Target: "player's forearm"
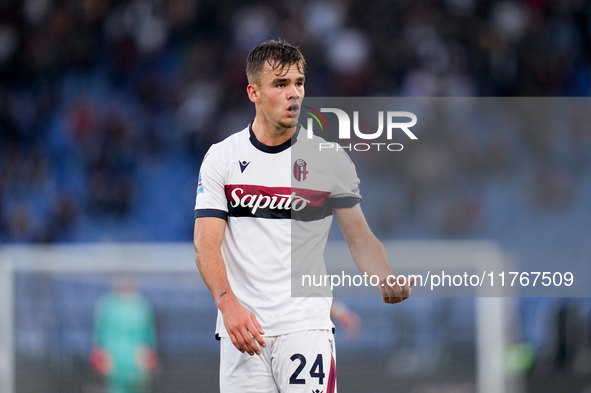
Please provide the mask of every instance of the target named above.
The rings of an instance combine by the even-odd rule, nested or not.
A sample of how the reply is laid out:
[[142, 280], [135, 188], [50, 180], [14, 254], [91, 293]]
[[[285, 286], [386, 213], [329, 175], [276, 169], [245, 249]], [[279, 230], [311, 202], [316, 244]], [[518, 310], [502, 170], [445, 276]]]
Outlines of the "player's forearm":
[[366, 273], [370, 276], [375, 275], [383, 279], [390, 275], [394, 274], [389, 261], [388, 257], [382, 244], [373, 234], [370, 233], [363, 237], [355, 239], [349, 242], [349, 247], [354, 261], [362, 273]]
[[205, 283], [212, 294], [218, 308], [222, 309], [228, 302], [236, 299], [229, 283], [225, 266], [219, 247], [206, 241], [195, 242], [196, 254], [196, 263]]
[[204, 217], [195, 219], [194, 243], [196, 254], [196, 263], [206, 284], [213, 296], [218, 308], [223, 311], [224, 305], [229, 302], [233, 303], [237, 302], [230, 285], [228, 279], [225, 263], [222, 256], [221, 249], [226, 226], [225, 221], [214, 217]]

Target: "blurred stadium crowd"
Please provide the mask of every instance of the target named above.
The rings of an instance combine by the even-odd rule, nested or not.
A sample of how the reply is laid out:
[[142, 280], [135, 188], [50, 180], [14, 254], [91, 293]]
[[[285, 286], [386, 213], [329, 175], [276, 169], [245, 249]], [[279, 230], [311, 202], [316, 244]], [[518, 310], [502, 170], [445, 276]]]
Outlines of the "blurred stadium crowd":
[[[0, 236], [1, 242], [51, 242], [111, 240], [188, 240], [192, 234], [191, 211], [198, 164], [206, 146], [247, 125], [254, 113], [245, 93], [244, 61], [251, 48], [267, 38], [280, 37], [299, 45], [309, 61], [306, 87], [308, 96], [588, 96], [591, 92], [591, 8], [586, 0], [471, 1], [467, 0], [376, 1], [369, 6], [363, 1], [259, 1], [246, 5], [239, 1], [141, 0], [4, 0], [0, 5]], [[537, 195], [532, 201], [543, 206], [569, 206], [581, 164], [588, 164], [584, 152], [591, 140], [586, 118], [566, 131], [566, 151], [561, 156], [552, 148], [555, 135], [525, 133], [517, 138], [518, 152], [542, 153], [529, 191]], [[482, 198], [470, 196], [450, 205], [441, 222], [418, 221], [427, 231], [435, 229], [437, 235], [482, 233]], [[463, 172], [487, 176], [497, 171], [516, 172], [519, 164], [500, 153], [503, 147], [491, 143], [488, 147], [460, 146]], [[423, 177], [437, 182], [452, 163], [441, 161]], [[377, 226], [379, 236], [396, 236], [396, 228]], [[407, 208], [411, 210], [417, 187], [410, 186]], [[453, 141], [440, 141], [451, 151]], [[433, 151], [425, 151], [424, 156], [437, 156]]]

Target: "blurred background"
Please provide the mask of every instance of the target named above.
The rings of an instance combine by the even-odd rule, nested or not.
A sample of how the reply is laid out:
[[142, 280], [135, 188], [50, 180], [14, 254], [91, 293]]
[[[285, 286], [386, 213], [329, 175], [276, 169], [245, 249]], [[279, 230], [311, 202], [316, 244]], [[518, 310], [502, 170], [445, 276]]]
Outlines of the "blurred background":
[[[254, 118], [254, 108], [246, 96], [245, 57], [262, 40], [281, 37], [300, 47], [308, 62], [306, 94], [310, 96], [588, 97], [591, 93], [591, 0], [478, 1], [474, 0], [283, 1], [143, 0], [1, 0], [0, 5], [0, 242], [1, 246], [74, 243], [191, 242], [194, 199], [200, 162], [208, 146], [245, 127]], [[491, 239], [518, 262], [521, 270], [560, 269], [566, 262], [591, 267], [591, 111], [588, 103], [561, 127], [541, 127], [532, 131], [498, 124], [498, 131], [483, 135], [470, 126], [448, 133], [409, 155], [399, 155], [396, 178], [379, 177], [380, 163], [359, 164], [367, 218], [379, 239]], [[360, 335], [339, 340], [340, 365], [367, 363], [342, 373], [340, 389], [345, 391], [349, 380], [367, 376], [365, 392], [389, 392], [395, 381], [404, 381], [405, 391], [474, 392], [473, 376], [474, 358], [473, 340], [474, 310], [473, 299], [420, 299], [385, 316], [376, 299], [342, 299], [362, 320]], [[18, 392], [67, 392], [100, 391], [99, 377], [90, 365], [95, 304], [110, 288], [112, 277], [89, 277], [18, 273], [15, 282], [16, 387]], [[515, 305], [515, 352], [508, 364], [525, 379], [520, 392], [591, 392], [591, 301], [586, 298], [519, 298]], [[215, 307], [207, 290], [173, 285], [179, 279], [172, 275], [155, 285], [152, 278], [140, 278], [138, 287], [153, 303], [161, 361], [154, 382], [154, 391], [170, 391], [169, 380], [178, 382], [173, 391], [215, 392], [218, 348], [213, 337]], [[439, 347], [450, 356], [443, 363], [466, 365], [446, 372], [434, 385], [425, 386], [429, 348]], [[386, 217], [377, 203], [384, 187], [396, 188], [396, 210]], [[409, 353], [422, 353], [406, 368], [389, 360], [401, 345]], [[381, 181], [363, 186], [364, 172]], [[447, 320], [445, 335], [437, 327]]]

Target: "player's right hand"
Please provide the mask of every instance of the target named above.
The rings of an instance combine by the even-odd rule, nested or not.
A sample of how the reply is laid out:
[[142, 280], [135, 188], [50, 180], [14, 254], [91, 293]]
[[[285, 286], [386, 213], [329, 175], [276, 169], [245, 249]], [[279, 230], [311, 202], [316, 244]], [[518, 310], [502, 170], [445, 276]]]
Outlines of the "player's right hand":
[[113, 360], [110, 354], [106, 349], [99, 347], [93, 347], [91, 354], [91, 363], [94, 369], [100, 374], [105, 376], [110, 374], [113, 370]]
[[220, 309], [222, 313], [225, 327], [234, 346], [242, 353], [246, 352], [252, 356], [255, 354], [260, 355], [261, 351], [257, 343], [265, 348], [266, 344], [262, 336], [264, 332], [255, 315], [236, 300], [224, 304], [223, 310], [221, 307]]
[[399, 285], [398, 280], [392, 279], [395, 276], [390, 276], [380, 281], [379, 289], [382, 295], [382, 299], [385, 303], [392, 304], [401, 302], [410, 297], [411, 291], [416, 279], [416, 277], [410, 274], [408, 282], [405, 282], [405, 285]]

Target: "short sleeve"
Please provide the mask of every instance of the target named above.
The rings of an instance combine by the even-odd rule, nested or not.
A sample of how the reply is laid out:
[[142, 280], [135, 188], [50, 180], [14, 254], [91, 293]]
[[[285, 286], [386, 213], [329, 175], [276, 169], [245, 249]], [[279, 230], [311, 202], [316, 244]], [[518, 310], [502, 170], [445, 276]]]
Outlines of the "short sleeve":
[[341, 149], [340, 149], [334, 154], [336, 154], [334, 166], [334, 179], [333, 188], [330, 196], [333, 208], [340, 208], [351, 207], [360, 202], [362, 198], [360, 192], [359, 186], [360, 182], [356, 172], [355, 166], [348, 154]]
[[225, 184], [224, 169], [222, 163], [215, 145], [209, 149], [204, 158], [200, 169], [196, 194], [195, 213], [195, 218], [202, 217], [217, 217], [226, 220], [228, 211], [227, 200], [225, 194]]

